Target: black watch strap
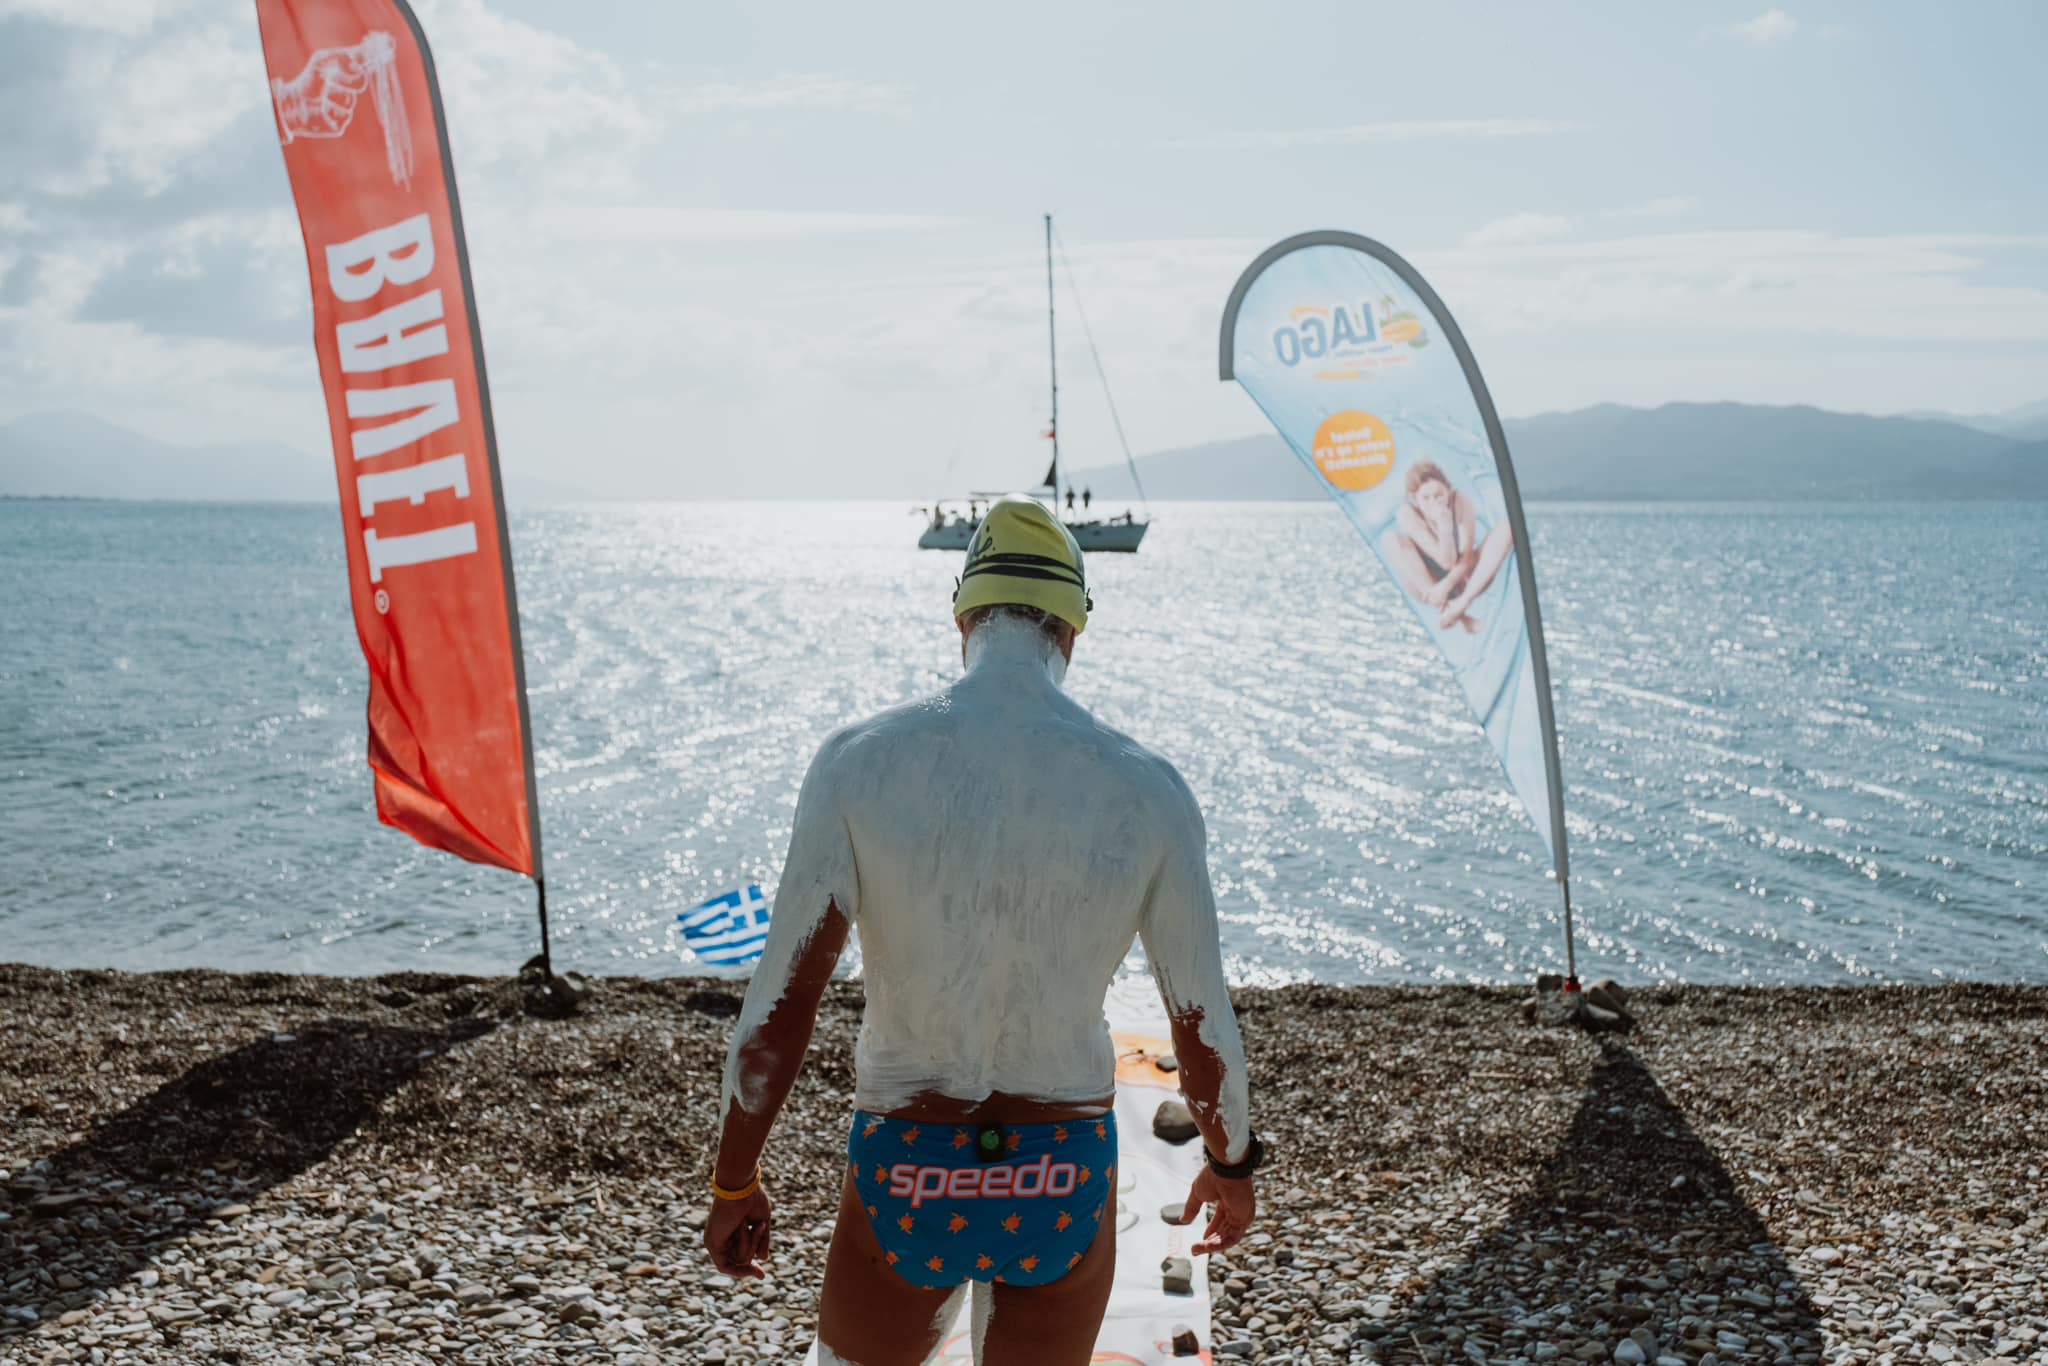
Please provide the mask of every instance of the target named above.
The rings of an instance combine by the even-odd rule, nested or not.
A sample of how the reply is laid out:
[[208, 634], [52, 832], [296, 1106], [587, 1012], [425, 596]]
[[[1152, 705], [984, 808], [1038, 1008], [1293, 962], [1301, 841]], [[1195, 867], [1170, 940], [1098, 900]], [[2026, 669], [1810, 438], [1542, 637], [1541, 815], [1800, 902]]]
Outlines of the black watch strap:
[[1262, 1165], [1265, 1155], [1265, 1149], [1259, 1137], [1254, 1133], [1250, 1138], [1244, 1158], [1236, 1164], [1224, 1163], [1204, 1147], [1204, 1156], [1209, 1166], [1217, 1175], [1226, 1179], [1237, 1180], [1249, 1177]]

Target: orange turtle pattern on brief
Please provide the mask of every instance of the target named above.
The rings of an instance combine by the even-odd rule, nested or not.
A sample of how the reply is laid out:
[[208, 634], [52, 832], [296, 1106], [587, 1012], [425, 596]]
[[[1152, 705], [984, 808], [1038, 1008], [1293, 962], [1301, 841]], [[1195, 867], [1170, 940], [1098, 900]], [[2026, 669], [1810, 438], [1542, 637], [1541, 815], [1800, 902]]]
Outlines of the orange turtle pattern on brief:
[[[863, 1171], [859, 1161], [882, 1153], [861, 1152], [857, 1144], [848, 1167], [857, 1189], [871, 1181], [878, 1190], [862, 1204], [870, 1220], [885, 1220], [894, 1225], [883, 1249], [887, 1264], [909, 1276], [908, 1264], [918, 1267], [913, 1282], [924, 1286], [923, 1276], [944, 1277], [949, 1264], [957, 1277], [976, 1273], [996, 1283], [1011, 1283], [1001, 1274], [989, 1275], [1010, 1259], [1009, 1270], [1028, 1283], [1042, 1283], [1041, 1274], [1059, 1265], [1062, 1275], [1079, 1265], [1088, 1251], [1071, 1240], [1078, 1215], [1027, 1199], [995, 1218], [997, 1208], [982, 1206], [972, 1218], [950, 1201], [926, 1212], [935, 1217], [925, 1220], [906, 1210], [904, 1200], [884, 1198], [902, 1176], [890, 1157]], [[864, 1115], [853, 1127], [858, 1138], [876, 1139], [898, 1152], [890, 1139], [900, 1139], [906, 1148], [940, 1148], [948, 1154], [938, 1165], [955, 1165], [975, 1141], [969, 1128], [954, 1126], [931, 1131], [932, 1144], [919, 1145], [926, 1132], [923, 1126]], [[977, 1226], [987, 1230], [992, 1223], [1017, 1240], [1007, 1257], [978, 1238], [960, 1238], [936, 1252], [930, 1243], [897, 1243], [896, 1229], [909, 1238], [925, 1241], [940, 1225], [955, 1238]], [[1088, 1211], [1094, 1229], [1114, 1203], [1114, 1164], [1103, 1165], [1103, 1199]], [[1066, 1124], [1051, 1124], [1040, 1130], [1033, 1144], [1063, 1145], [1077, 1134]], [[1096, 1175], [1090, 1167], [1076, 1162], [1070, 1178], [1074, 1190], [1087, 1185]], [[1079, 1132], [1103, 1141], [1110, 1137], [1109, 1124], [1098, 1120]], [[1064, 1247], [1048, 1248], [1034, 1241], [1049, 1234], [1068, 1234]], [[1006, 1135], [1005, 1149], [1016, 1154], [1026, 1136], [1014, 1130]]]

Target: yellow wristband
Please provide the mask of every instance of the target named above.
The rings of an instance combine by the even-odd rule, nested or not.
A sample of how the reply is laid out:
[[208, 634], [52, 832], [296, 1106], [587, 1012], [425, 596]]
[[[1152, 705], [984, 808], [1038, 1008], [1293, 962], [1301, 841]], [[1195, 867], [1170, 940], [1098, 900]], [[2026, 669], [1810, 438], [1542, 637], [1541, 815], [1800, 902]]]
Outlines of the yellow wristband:
[[740, 1201], [748, 1198], [760, 1188], [762, 1176], [761, 1168], [758, 1163], [753, 1177], [745, 1187], [735, 1191], [730, 1191], [719, 1186], [714, 1175], [710, 1183], [712, 1192], [715, 1198], [726, 1201]]

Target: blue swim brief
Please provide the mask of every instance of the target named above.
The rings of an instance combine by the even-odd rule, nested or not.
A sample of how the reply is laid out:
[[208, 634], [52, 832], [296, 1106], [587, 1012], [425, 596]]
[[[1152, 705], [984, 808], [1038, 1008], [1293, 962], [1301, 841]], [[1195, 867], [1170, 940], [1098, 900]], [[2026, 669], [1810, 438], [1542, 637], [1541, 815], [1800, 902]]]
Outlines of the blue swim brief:
[[856, 1111], [847, 1149], [858, 1195], [889, 1264], [906, 1281], [925, 1288], [951, 1288], [969, 1279], [1025, 1286], [1048, 1284], [1072, 1269], [1091, 1246], [1115, 1197], [1116, 1132], [1113, 1114], [1079, 1121], [1003, 1126], [923, 1124]]

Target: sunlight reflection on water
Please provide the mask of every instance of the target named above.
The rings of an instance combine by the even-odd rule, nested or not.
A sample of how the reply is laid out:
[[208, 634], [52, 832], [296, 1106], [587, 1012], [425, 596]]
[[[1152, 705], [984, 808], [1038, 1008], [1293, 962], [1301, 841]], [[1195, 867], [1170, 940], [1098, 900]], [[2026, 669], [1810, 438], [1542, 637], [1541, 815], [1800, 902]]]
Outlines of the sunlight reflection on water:
[[[2032, 509], [1538, 506], [1530, 510], [1562, 725], [1583, 968], [1633, 979], [1790, 982], [1968, 977], [2048, 981], [2048, 919], [2040, 892], [2048, 834], [2048, 609], [2037, 591], [2048, 557]], [[522, 880], [421, 849], [375, 825], [362, 755], [362, 683], [331, 509], [0, 503], [0, 790], [10, 821], [0, 860], [4, 957], [63, 964], [507, 971], [531, 952], [531, 893]], [[1097, 609], [1067, 682], [1079, 700], [1177, 762], [1204, 804], [1230, 971], [1241, 982], [1523, 979], [1562, 961], [1557, 897], [1536, 839], [1422, 634], [1334, 509], [1308, 505], [1165, 505], [1141, 555], [1091, 561]], [[958, 556], [914, 550], [915, 523], [900, 505], [725, 504], [537, 509], [513, 516], [558, 960], [595, 971], [684, 972], [670, 929], [675, 912], [751, 879], [773, 885], [804, 765], [823, 736], [847, 720], [940, 687], [959, 667], [946, 607]]]

